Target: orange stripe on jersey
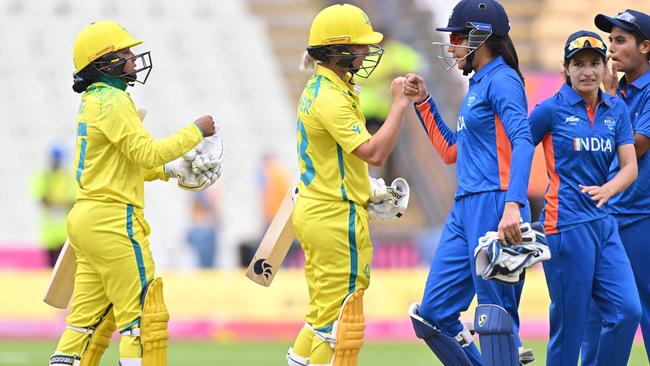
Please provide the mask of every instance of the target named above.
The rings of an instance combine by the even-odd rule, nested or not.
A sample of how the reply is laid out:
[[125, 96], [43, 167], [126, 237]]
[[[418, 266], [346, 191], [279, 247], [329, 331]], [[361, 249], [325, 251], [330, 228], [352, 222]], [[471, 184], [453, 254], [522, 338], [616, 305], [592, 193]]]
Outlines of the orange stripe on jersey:
[[591, 107], [591, 106], [587, 104], [586, 106], [587, 112], [590, 122], [591, 127], [593, 128], [593, 126], [595, 118], [596, 109], [592, 108]]
[[457, 158], [457, 144], [450, 146], [449, 142], [444, 137], [438, 127], [434, 115], [431, 110], [429, 103], [425, 103], [421, 111], [422, 112], [426, 111], [428, 113], [421, 113], [421, 118], [425, 126], [429, 139], [445, 163], [450, 164], [455, 163]]
[[557, 233], [558, 214], [559, 202], [559, 190], [560, 180], [559, 176], [555, 170], [555, 164], [554, 149], [552, 139], [552, 135], [548, 134], [543, 139], [542, 144], [544, 149], [547, 171], [549, 178], [549, 187], [547, 190], [545, 197], [546, 201], [544, 226], [547, 235]]
[[511, 145], [502, 123], [498, 115], [495, 114], [495, 123], [496, 139], [498, 163], [500, 182], [500, 190], [507, 190], [509, 185], [510, 171], [512, 152]]

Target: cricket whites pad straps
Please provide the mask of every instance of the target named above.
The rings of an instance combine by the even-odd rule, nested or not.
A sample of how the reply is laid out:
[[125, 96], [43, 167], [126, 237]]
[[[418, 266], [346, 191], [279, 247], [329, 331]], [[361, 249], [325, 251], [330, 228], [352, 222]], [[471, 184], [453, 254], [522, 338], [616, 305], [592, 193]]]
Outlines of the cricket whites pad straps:
[[363, 345], [363, 341], [365, 332], [365, 318], [363, 314], [363, 299], [364, 289], [359, 289], [348, 295], [344, 301], [338, 318], [333, 327], [332, 333], [335, 334], [334, 353], [332, 366], [356, 366], [360, 350]]
[[310, 365], [309, 358], [304, 358], [298, 355], [293, 352], [293, 348], [289, 348], [288, 352], [287, 353], [286, 358], [288, 366], [308, 366]]
[[514, 329], [511, 318], [505, 309], [497, 305], [489, 304], [483, 304], [476, 307], [474, 322], [475, 330], [479, 335], [481, 350], [481, 356], [484, 366], [520, 366], [518, 348], [515, 344], [514, 333]]
[[162, 278], [154, 278], [150, 283], [145, 297], [140, 327], [140, 340], [142, 344], [143, 351], [142, 360], [142, 366], [167, 366], [167, 351], [169, 335], [168, 330], [169, 313], [164, 303]]
[[422, 318], [419, 313], [419, 304], [415, 303], [410, 306], [409, 310], [409, 314], [417, 337], [424, 340], [425, 342], [438, 358], [445, 366], [472, 366], [471, 362], [463, 349], [472, 342], [471, 334], [468, 329], [463, 329], [456, 338], [451, 337], [445, 334]]
[[519, 282], [525, 269], [530, 267], [539, 262], [547, 260], [551, 258], [551, 254], [542, 225], [536, 222], [532, 224], [526, 223], [519, 224], [522, 236], [522, 242], [517, 245], [503, 244], [498, 238], [498, 234], [492, 231], [488, 232], [480, 238], [474, 253], [476, 275], [481, 277], [486, 280], [493, 279], [506, 284], [515, 284]]
[[116, 329], [116, 323], [113, 311], [111, 306], [100, 320], [100, 321], [95, 327], [90, 337], [90, 341], [81, 358], [80, 366], [99, 366], [102, 357], [105, 351], [109, 346], [112, 335]]

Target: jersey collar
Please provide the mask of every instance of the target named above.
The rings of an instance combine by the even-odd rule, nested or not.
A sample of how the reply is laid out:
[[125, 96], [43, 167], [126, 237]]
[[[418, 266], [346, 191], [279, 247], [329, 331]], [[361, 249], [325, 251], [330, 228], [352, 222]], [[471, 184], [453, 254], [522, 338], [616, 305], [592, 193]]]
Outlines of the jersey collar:
[[486, 75], [501, 65], [504, 65], [505, 63], [502, 56], [498, 56], [493, 60], [485, 65], [470, 78], [470, 81], [477, 82], [478, 82]]
[[321, 75], [328, 79], [338, 87], [344, 90], [348, 90], [354, 93], [354, 85], [341, 79], [334, 71], [328, 68], [321, 65], [317, 65], [316, 74]]
[[120, 78], [115, 77], [111, 77], [104, 75], [103, 75], [98, 78], [98, 81], [113, 87], [116, 88], [120, 89], [124, 91], [127, 87], [128, 85], [125, 81]]
[[623, 90], [629, 85], [630, 85], [640, 90], [643, 89], [650, 84], [650, 70], [648, 70], [642, 75], [633, 82], [632, 83], [628, 84], [625, 76], [623, 76], [619, 82], [619, 90]]
[[[571, 105], [575, 105], [579, 103], [585, 103], [585, 101], [572, 87], [565, 83], [564, 83], [560, 89], [560, 93], [567, 102]], [[599, 89], [599, 100], [600, 100], [599, 104], [603, 103], [609, 107], [611, 106], [611, 99], [615, 97], [610, 96]]]

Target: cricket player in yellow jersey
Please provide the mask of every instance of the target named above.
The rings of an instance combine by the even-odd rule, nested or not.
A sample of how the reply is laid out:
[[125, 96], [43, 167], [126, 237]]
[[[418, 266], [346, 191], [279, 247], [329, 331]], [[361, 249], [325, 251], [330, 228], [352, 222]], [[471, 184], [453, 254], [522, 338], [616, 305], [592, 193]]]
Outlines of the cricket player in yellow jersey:
[[73, 54], [75, 69], [73, 90], [82, 93], [76, 128], [75, 176], [78, 188], [77, 200], [68, 217], [67, 227], [69, 238], [78, 260], [71, 311], [66, 320], [67, 324], [49, 365], [98, 365], [116, 327], [121, 335], [119, 349], [121, 366], [167, 366], [168, 313], [163, 301], [161, 279], [154, 277], [155, 270], [148, 239], [150, 228], [143, 215], [145, 180], [177, 178], [179, 186], [200, 190], [215, 181], [221, 170], [213, 164], [206, 172], [193, 173], [191, 161], [182, 157], [208, 136], [215, 134], [215, 125], [211, 116], [204, 116], [167, 138], [155, 141], [144, 127], [132, 100], [124, 90], [137, 81], [144, 84], [151, 69], [150, 52], [135, 55], [129, 48], [141, 44], [116, 22], [102, 21], [91, 24], [80, 32], [75, 40]]
[[364, 325], [362, 296], [369, 283], [372, 249], [368, 226], [369, 214], [365, 207], [371, 197], [371, 185], [367, 164], [382, 165], [394, 148], [401, 125], [404, 111], [410, 103], [403, 94], [404, 78], [396, 78], [392, 83], [393, 104], [385, 122], [375, 135], [370, 135], [366, 128], [353, 78], [369, 76], [380, 60], [383, 50], [377, 45], [383, 38], [382, 33], [374, 32], [367, 15], [358, 7], [347, 4], [337, 4], [324, 9], [314, 19], [310, 29], [309, 46], [303, 58], [302, 68], [313, 70], [314, 74], [308, 82], [299, 101], [297, 125], [297, 147], [299, 156], [300, 179], [293, 214], [293, 224], [306, 256], [305, 273], [309, 290], [309, 308], [305, 318], [305, 324], [287, 355], [288, 365], [356, 365], [359, 351], [363, 343]]

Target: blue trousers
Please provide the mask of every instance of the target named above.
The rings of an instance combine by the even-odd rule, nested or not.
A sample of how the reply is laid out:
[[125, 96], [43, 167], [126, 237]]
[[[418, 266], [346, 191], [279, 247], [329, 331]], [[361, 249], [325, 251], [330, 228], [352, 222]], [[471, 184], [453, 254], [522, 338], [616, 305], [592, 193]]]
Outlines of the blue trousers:
[[641, 308], [632, 270], [618, 233], [617, 223], [612, 216], [577, 225], [565, 231], [547, 236], [552, 256], [550, 260], [543, 262], [545, 274], [551, 299], [550, 312], [550, 339], [547, 350], [547, 365], [561, 366], [577, 364], [590, 305], [593, 298], [604, 319], [597, 353], [596, 364], [614, 366], [627, 364], [635, 332], [641, 316]]
[[[633, 272], [642, 308], [642, 315], [640, 323], [648, 359], [650, 362], [650, 272], [647, 265], [650, 254], [650, 240], [647, 235], [650, 228], [650, 215], [614, 215], [619, 227], [620, 237], [632, 267]], [[597, 352], [599, 348], [601, 330], [604, 326], [603, 318], [596, 305], [592, 302], [587, 325], [585, 329], [584, 338], [582, 345], [581, 362], [583, 366], [596, 364]]]
[[[420, 309], [420, 315], [426, 320], [451, 337], [455, 337], [464, 328], [459, 320], [460, 313], [467, 310], [475, 294], [479, 304], [496, 304], [506, 309], [513, 320], [517, 345], [522, 345], [518, 335], [519, 323], [518, 308], [524, 281], [517, 285], [507, 285], [494, 281], [486, 281], [475, 274], [474, 252], [479, 238], [489, 231], [496, 231], [503, 212], [506, 192], [500, 191], [474, 194], [456, 200], [447, 219], [436, 251], [433, 258], [428, 276]], [[476, 366], [481, 364], [480, 354], [475, 345], [472, 344], [464, 349], [470, 359]], [[527, 206], [521, 209], [521, 215], [524, 221], [530, 221], [530, 210]]]

